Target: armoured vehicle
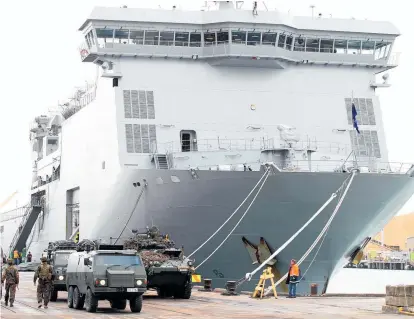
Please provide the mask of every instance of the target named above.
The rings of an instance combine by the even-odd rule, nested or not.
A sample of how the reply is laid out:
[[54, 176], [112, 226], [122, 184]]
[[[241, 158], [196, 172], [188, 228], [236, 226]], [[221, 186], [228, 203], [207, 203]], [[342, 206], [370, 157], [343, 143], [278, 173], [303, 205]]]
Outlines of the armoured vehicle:
[[142, 257], [147, 274], [148, 281], [147, 286], [148, 289], [156, 289], [159, 297], [171, 297], [185, 299], [190, 299], [192, 287], [191, 279], [194, 272], [193, 261], [185, 257], [183, 253], [183, 248], [179, 249], [175, 247], [175, 243], [169, 239], [168, 235], [161, 235], [158, 228], [154, 226], [150, 228], [147, 227], [146, 232], [142, 233], [136, 232], [135, 236], [129, 239], [124, 242], [124, 247], [137, 250]]
[[144, 266], [140, 257], [135, 250], [124, 250], [122, 245], [103, 245], [88, 240], [84, 240], [78, 244], [77, 252], [70, 255], [67, 270], [66, 285], [68, 292], [68, 299], [67, 303], [69, 308], [82, 309], [84, 304], [87, 312], [96, 312], [99, 300], [106, 300], [110, 301], [111, 307], [116, 309], [123, 310], [126, 308], [126, 301], [129, 300], [130, 308], [132, 312], [140, 312], [142, 308], [142, 295], [146, 290], [147, 278]]
[[55, 242], [50, 242], [47, 249], [47, 256], [48, 262], [52, 267], [53, 271], [52, 278], [53, 285], [51, 290], [51, 294], [50, 301], [56, 301], [58, 296], [58, 291], [66, 291], [66, 275], [68, 260], [70, 255], [74, 252], [76, 252], [77, 244], [71, 241], [57, 241]]

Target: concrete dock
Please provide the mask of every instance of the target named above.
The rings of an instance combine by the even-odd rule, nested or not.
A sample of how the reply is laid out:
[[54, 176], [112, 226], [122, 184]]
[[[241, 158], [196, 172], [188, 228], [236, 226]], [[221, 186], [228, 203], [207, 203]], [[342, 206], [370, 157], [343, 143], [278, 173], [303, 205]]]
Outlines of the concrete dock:
[[36, 290], [32, 282], [33, 272], [20, 272], [21, 281], [13, 309], [4, 306], [4, 289], [1, 304], [1, 318], [7, 319], [24, 318], [48, 319], [93, 318], [142, 318], [165, 319], [192, 318], [232, 318], [254, 319], [265, 318], [280, 319], [312, 318], [325, 319], [359, 318], [363, 319], [380, 318], [401, 318], [401, 315], [385, 314], [381, 313], [381, 309], [384, 304], [384, 298], [353, 298], [325, 297], [288, 299], [284, 297], [255, 300], [246, 295], [232, 296], [224, 296], [216, 292], [200, 292], [194, 288], [191, 300], [160, 299], [152, 292], [145, 295], [141, 313], [134, 314], [129, 311], [129, 304], [124, 312], [111, 309], [107, 301], [99, 301], [98, 313], [88, 313], [84, 310], [75, 310], [67, 308], [66, 293], [60, 292], [58, 302], [51, 302], [48, 309], [37, 309]]

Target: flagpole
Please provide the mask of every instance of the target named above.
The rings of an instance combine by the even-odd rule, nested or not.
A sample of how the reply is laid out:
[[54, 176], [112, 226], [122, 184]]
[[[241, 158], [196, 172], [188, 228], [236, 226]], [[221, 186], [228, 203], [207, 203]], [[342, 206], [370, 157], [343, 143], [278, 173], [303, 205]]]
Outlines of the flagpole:
[[[358, 168], [357, 155], [355, 151], [354, 151], [353, 150], [354, 160], [354, 167]], [[354, 106], [354, 92], [355, 91], [351, 90], [351, 105]], [[359, 155], [359, 147], [357, 134], [355, 136], [357, 140], [356, 141], [356, 149], [358, 152]], [[354, 123], [354, 117], [353, 120], [353, 130], [355, 130], [355, 132], [358, 133]]]

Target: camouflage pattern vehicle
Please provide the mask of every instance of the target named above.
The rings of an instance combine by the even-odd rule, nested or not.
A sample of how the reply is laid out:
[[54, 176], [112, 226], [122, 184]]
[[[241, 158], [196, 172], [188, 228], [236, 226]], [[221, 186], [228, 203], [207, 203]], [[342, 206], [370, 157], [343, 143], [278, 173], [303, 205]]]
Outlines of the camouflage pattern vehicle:
[[159, 297], [171, 297], [183, 299], [188, 299], [191, 297], [192, 285], [192, 275], [194, 272], [193, 261], [185, 257], [183, 253], [183, 248], [179, 249], [175, 247], [175, 243], [166, 236], [162, 235], [157, 227], [147, 228], [146, 232], [142, 233], [136, 232], [133, 238], [124, 241], [124, 248], [137, 250], [143, 261], [147, 274], [147, 289], [156, 289]]

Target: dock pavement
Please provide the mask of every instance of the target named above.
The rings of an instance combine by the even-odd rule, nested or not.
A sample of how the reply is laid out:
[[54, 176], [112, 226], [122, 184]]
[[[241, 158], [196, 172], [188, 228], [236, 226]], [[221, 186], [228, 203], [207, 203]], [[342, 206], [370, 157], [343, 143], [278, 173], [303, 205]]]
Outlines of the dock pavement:
[[0, 312], [2, 319], [27, 319], [34, 318], [39, 319], [46, 318], [51, 319], [92, 318], [96, 319], [103, 318], [119, 318], [132, 319], [137, 318], [168, 319], [201, 318], [258, 319], [262, 318], [281, 319], [295, 319], [299, 318], [322, 319], [342, 319], [401, 318], [401, 315], [385, 314], [381, 313], [381, 309], [384, 304], [384, 298], [350, 297], [299, 297], [295, 299], [289, 299], [285, 297], [279, 297], [278, 299], [270, 298], [260, 300], [251, 298], [247, 295], [229, 296], [223, 296], [217, 292], [201, 292], [195, 287], [190, 300], [159, 299], [153, 291], [145, 294], [141, 313], [131, 313], [128, 305], [125, 311], [112, 310], [107, 301], [100, 301], [97, 313], [88, 313], [84, 310], [68, 309], [65, 292], [59, 292], [58, 302], [50, 302], [48, 309], [37, 309], [36, 288], [33, 284], [33, 272], [20, 272], [21, 280], [13, 308], [4, 306], [4, 289]]

